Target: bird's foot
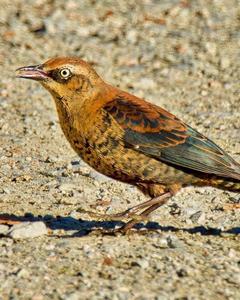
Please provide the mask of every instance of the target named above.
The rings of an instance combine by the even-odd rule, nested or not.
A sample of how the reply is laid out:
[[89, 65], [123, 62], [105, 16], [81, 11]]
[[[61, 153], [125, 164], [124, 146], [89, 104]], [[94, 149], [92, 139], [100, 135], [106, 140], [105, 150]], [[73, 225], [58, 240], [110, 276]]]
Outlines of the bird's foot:
[[[134, 206], [122, 212], [114, 214], [101, 214], [90, 211], [80, 208], [76, 211], [83, 213], [95, 218], [102, 220], [102, 219], [107, 220], [116, 220], [116, 221], [124, 219], [129, 219], [129, 218], [137, 220], [142, 220], [143, 217], [147, 217], [151, 212], [167, 202], [167, 200], [171, 197], [171, 193], [170, 192], [166, 192], [166, 193]], [[142, 213], [138, 214], [137, 213], [143, 209], [146, 208]]]
[[[171, 196], [171, 192], [167, 192], [157, 197], [156, 197], [132, 207], [120, 213], [114, 214], [100, 214], [89, 211], [82, 209], [78, 209], [78, 213], [79, 212], [87, 214], [92, 217], [102, 220], [108, 220], [112, 221], [114, 220], [121, 221], [123, 218], [130, 219], [128, 222], [121, 227], [116, 229], [106, 230], [106, 231], [101, 229], [102, 234], [115, 235], [119, 233], [124, 234], [129, 234], [137, 223], [144, 221], [145, 223], [149, 219], [149, 215], [155, 210], [167, 202], [167, 201]], [[143, 211], [140, 214], [139, 211]]]
[[[144, 220], [148, 219], [149, 215], [155, 210], [167, 202], [167, 201], [171, 195], [171, 193], [166, 193], [154, 198], [130, 209], [135, 212], [136, 208], [139, 210], [139, 208], [141, 209], [145, 207], [147, 208], [143, 211], [138, 215], [137, 214], [138, 219], [140, 216], [140, 220]], [[120, 228], [119, 229], [120, 232], [124, 234], [129, 234], [134, 226], [135, 225], [139, 222], [137, 218], [130, 217], [132, 219]]]

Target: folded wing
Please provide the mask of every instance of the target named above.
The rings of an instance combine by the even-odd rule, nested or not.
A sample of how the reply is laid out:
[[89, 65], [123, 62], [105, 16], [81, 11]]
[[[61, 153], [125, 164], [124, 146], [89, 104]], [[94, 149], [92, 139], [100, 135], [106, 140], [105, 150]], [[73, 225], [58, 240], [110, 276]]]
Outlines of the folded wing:
[[161, 108], [124, 92], [107, 104], [104, 108], [115, 120], [124, 132], [124, 141], [125, 145], [147, 155], [164, 162], [188, 169], [217, 175], [223, 177], [227, 177], [236, 179], [240, 179], [240, 165], [235, 161], [224, 151], [213, 142], [189, 126], [182, 122], [173, 115]]

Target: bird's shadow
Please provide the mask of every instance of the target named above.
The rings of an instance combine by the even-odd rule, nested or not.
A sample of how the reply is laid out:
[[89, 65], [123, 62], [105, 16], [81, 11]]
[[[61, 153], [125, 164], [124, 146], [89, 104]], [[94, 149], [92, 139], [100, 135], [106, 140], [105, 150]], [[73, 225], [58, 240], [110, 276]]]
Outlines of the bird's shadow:
[[[11, 224], [22, 222], [32, 222], [43, 221], [50, 230], [63, 230], [66, 232], [71, 232], [70, 234], [62, 235], [61, 233], [61, 237], [80, 237], [88, 235], [89, 233], [96, 232], [106, 234], [108, 233], [111, 234], [115, 228], [121, 227], [125, 223], [121, 221], [105, 221], [76, 219], [70, 216], [65, 217], [59, 216], [56, 217], [51, 215], [39, 216], [35, 216], [31, 213], [27, 213], [23, 216], [19, 216], [12, 214], [0, 214], [0, 220], [6, 220], [6, 223]], [[140, 223], [135, 225], [135, 231], [133, 232], [148, 234], [146, 233], [155, 231], [166, 232], [177, 232], [179, 231], [186, 232], [190, 234], [199, 234], [207, 236], [220, 236], [225, 233], [235, 235], [240, 235], [240, 227], [234, 227], [225, 231], [217, 228], [206, 227], [202, 226], [197, 226], [190, 228], [179, 228], [172, 226], [162, 226], [156, 222], [149, 222], [146, 224]]]

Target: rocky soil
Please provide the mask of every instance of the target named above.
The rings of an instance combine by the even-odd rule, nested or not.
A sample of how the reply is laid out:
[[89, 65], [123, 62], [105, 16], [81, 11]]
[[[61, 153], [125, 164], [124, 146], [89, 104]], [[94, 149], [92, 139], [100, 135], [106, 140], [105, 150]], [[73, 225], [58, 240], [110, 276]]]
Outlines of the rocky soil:
[[16, 67], [42, 62], [55, 55], [77, 55], [93, 63], [98, 72], [109, 82], [166, 108], [215, 141], [240, 162], [240, 109], [239, 88], [240, 66], [240, 2], [236, 0], [168, 0], [114, 1], [16, 0], [1, 0], [0, 18], [0, 218], [11, 218], [11, 224], [0, 225], [0, 299], [70, 299], [140, 300], [187, 299], [240, 299], [240, 209], [232, 209], [234, 203], [239, 203], [239, 195], [210, 188], [188, 188], [183, 190], [164, 207], [155, 212], [147, 224], [141, 223], [130, 236], [103, 235], [100, 231], [120, 226], [121, 222], [96, 220], [82, 213], [81, 209], [111, 213], [120, 211], [145, 199], [135, 188], [109, 179], [97, 173], [81, 161], [69, 146], [60, 129], [53, 101], [48, 93], [37, 83], [13, 78]]

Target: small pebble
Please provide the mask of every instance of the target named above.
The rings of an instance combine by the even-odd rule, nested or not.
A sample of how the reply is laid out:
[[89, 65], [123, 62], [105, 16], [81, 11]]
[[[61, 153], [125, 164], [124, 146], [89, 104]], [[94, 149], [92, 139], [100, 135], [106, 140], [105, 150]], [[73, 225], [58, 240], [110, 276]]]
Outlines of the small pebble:
[[169, 241], [165, 238], [161, 238], [158, 242], [158, 246], [161, 248], [168, 248], [169, 247], [168, 242]]
[[182, 248], [186, 245], [184, 243], [175, 236], [168, 236], [167, 238], [168, 246], [171, 248]]
[[4, 235], [5, 234], [8, 232], [9, 228], [7, 225], [4, 225], [0, 224], [0, 234]]
[[24, 269], [22, 269], [17, 273], [17, 277], [21, 278], [25, 278], [29, 277], [29, 273], [28, 270], [27, 270], [23, 268]]
[[137, 262], [138, 265], [143, 269], [147, 269], [149, 267], [149, 263], [148, 260], [144, 259], [139, 259]]
[[63, 192], [68, 192], [73, 190], [77, 187], [73, 184], [67, 183], [62, 183], [59, 187], [59, 189]]

